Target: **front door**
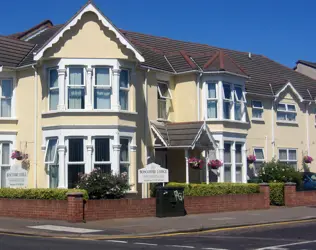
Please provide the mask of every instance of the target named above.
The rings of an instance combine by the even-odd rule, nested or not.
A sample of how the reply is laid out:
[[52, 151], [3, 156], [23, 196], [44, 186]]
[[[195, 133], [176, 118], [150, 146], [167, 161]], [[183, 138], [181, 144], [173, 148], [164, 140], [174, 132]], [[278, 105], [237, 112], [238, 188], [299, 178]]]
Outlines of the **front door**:
[[163, 168], [168, 168], [167, 165], [167, 150], [156, 150], [155, 153], [155, 163], [160, 165]]

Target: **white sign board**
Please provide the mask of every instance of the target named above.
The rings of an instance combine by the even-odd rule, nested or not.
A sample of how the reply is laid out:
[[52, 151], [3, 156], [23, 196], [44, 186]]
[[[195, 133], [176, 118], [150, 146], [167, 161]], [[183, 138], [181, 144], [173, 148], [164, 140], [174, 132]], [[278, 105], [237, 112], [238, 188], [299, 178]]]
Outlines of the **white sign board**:
[[27, 172], [26, 170], [22, 168], [22, 164], [19, 162], [18, 162], [11, 166], [10, 170], [6, 172], [6, 175], [7, 187], [12, 188], [26, 188], [27, 186], [27, 178], [28, 180]]
[[151, 163], [144, 168], [138, 170], [138, 183], [164, 183], [169, 182], [169, 173], [168, 169], [163, 168], [159, 165], [155, 163]]

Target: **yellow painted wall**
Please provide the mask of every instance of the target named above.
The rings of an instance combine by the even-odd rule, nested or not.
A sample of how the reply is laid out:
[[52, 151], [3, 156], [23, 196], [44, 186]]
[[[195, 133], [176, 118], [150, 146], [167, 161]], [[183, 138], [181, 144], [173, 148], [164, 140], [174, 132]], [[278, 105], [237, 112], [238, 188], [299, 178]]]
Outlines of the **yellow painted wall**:
[[70, 58], [114, 58], [135, 60], [135, 58], [133, 53], [120, 43], [113, 32], [108, 29], [99, 21], [97, 15], [89, 11], [88, 13], [84, 14], [77, 24], [65, 32], [63, 36], [53, 47], [48, 49], [44, 54], [45, 57]]
[[174, 95], [174, 101], [173, 99], [174, 107], [174, 113], [173, 117], [175, 122], [180, 122], [197, 121], [197, 101], [196, 78], [196, 74], [187, 74], [185, 75], [179, 75], [174, 77], [175, 84]]
[[[263, 148], [264, 150], [265, 156], [267, 160], [271, 160], [273, 157], [273, 153], [272, 149], [273, 145], [272, 140], [272, 113], [271, 108], [273, 99], [271, 99], [247, 95], [247, 119], [250, 123], [247, 138], [247, 155], [253, 154], [253, 148], [256, 147]], [[256, 121], [252, 120], [252, 101], [254, 100], [261, 101], [263, 105], [264, 109], [263, 114], [263, 121]]]

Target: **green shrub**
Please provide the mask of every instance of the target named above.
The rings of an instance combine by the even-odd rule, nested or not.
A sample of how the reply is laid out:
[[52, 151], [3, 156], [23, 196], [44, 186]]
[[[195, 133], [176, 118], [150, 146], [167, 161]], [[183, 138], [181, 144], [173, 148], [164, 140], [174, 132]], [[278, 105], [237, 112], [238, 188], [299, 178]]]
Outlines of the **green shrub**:
[[88, 195], [87, 191], [84, 190], [74, 189], [24, 189], [1, 188], [0, 188], [0, 198], [19, 199], [32, 199], [53, 200], [67, 200], [67, 193], [70, 192], [82, 192], [84, 196], [85, 201], [86, 200], [88, 199]]
[[88, 192], [89, 199], [118, 199], [123, 198], [128, 190], [130, 189], [131, 185], [128, 184], [128, 177], [127, 173], [123, 173], [119, 175], [114, 175], [111, 173], [103, 173], [100, 168], [95, 168], [90, 174], [86, 174], [82, 175], [79, 181], [77, 188], [83, 189]]
[[187, 196], [211, 196], [215, 195], [236, 194], [247, 194], [258, 193], [260, 192], [258, 184], [253, 184], [231, 183], [220, 183], [200, 184], [196, 184], [174, 183], [168, 183], [167, 186], [172, 187], [183, 187], [184, 189], [184, 195]]
[[280, 206], [284, 205], [284, 183], [269, 183], [270, 191], [270, 204], [273, 205]]
[[301, 186], [302, 182], [302, 176], [301, 172], [296, 171], [293, 167], [285, 163], [273, 160], [270, 162], [264, 163], [261, 168], [259, 172], [259, 178], [260, 182], [264, 182], [268, 183], [273, 182], [295, 182], [297, 185], [297, 187]]

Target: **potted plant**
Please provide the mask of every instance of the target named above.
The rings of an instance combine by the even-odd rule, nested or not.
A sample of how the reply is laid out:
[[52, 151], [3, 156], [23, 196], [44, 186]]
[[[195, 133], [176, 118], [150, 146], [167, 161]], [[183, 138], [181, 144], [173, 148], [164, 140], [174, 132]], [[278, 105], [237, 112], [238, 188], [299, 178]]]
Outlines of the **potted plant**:
[[188, 161], [190, 165], [191, 168], [196, 169], [202, 169], [202, 162], [203, 162], [202, 160], [195, 157], [192, 157], [188, 159]]
[[223, 166], [223, 162], [217, 159], [213, 160], [212, 160], [208, 162], [208, 166], [212, 168], [213, 169], [217, 169], [222, 166]]
[[256, 156], [254, 155], [249, 155], [247, 158], [248, 163], [252, 164], [253, 163], [256, 161]]
[[308, 164], [310, 164], [313, 160], [314, 159], [310, 156], [304, 156], [304, 162]]

